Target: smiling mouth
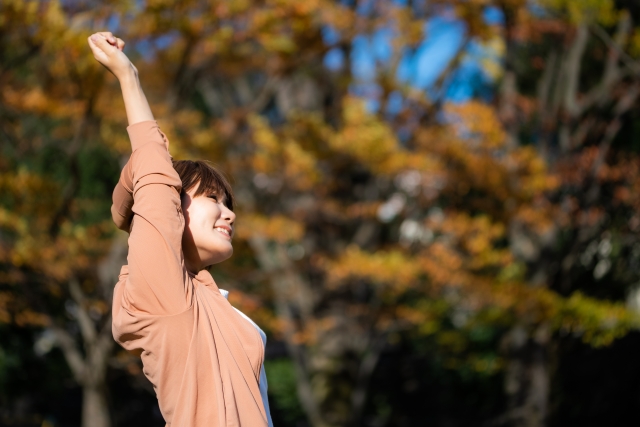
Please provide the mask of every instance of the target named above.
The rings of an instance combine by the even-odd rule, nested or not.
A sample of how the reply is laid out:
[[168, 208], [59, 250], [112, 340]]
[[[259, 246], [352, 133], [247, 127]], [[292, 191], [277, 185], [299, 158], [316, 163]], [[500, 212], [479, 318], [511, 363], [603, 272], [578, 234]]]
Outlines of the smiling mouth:
[[221, 227], [215, 227], [214, 230], [215, 230], [230, 240], [231, 240], [231, 236], [230, 231], [225, 228]]

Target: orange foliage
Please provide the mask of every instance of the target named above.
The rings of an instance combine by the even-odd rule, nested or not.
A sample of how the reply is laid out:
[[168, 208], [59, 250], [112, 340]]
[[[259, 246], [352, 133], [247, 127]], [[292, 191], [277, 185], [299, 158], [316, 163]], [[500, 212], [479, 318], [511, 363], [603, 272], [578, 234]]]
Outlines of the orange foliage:
[[[614, 188], [615, 202], [640, 211], [640, 167], [636, 160], [622, 159], [614, 165], [600, 164], [604, 151], [587, 147], [562, 166], [552, 170], [534, 147], [511, 144], [493, 106], [476, 101], [444, 105], [440, 122], [414, 119], [415, 110], [437, 108], [422, 93], [402, 87], [382, 69], [381, 92], [397, 91], [412, 103], [394, 119], [366, 109], [366, 101], [349, 94], [344, 77], [319, 68], [326, 50], [321, 29], [331, 26], [347, 46], [356, 35], [394, 24], [396, 33], [391, 43], [394, 53], [418, 44], [424, 36], [425, 20], [401, 5], [383, 4], [380, 17], [369, 18], [338, 2], [326, 0], [284, 0], [216, 2], [153, 0], [143, 6], [118, 1], [123, 22], [134, 16], [135, 23], [119, 34], [131, 45], [146, 40], [145, 56], [135, 60], [159, 123], [171, 141], [174, 158], [210, 157], [232, 173], [240, 189], [236, 238], [246, 242], [259, 235], [275, 246], [304, 246], [302, 258], [293, 256], [299, 277], [318, 276], [313, 298], [304, 295], [292, 305], [346, 292], [364, 284], [373, 289], [373, 302], [381, 304], [373, 325], [378, 332], [412, 328], [428, 335], [443, 332], [439, 321], [455, 308], [473, 317], [492, 311], [488, 323], [508, 325], [525, 318], [530, 324], [551, 323], [555, 329], [580, 334], [591, 344], [605, 345], [638, 323], [620, 304], [604, 303], [576, 293], [567, 298], [527, 281], [527, 267], [515, 252], [512, 234], [520, 228], [539, 239], [573, 223], [589, 228], [607, 216], [603, 207], [581, 208], [571, 195], [556, 204], [548, 193], [581, 184], [590, 171], [597, 169], [596, 179]], [[40, 49], [39, 65], [28, 79], [12, 74], [0, 90], [1, 103], [17, 117], [30, 119], [3, 122], [25, 153], [55, 142], [67, 154], [69, 140], [99, 145], [122, 157], [129, 152], [126, 117], [114, 78], [102, 71], [87, 52], [86, 37], [114, 13], [110, 3], [69, 17], [59, 3], [10, 0], [1, 5], [0, 25], [17, 22], [36, 31], [16, 34]], [[0, 278], [8, 287], [24, 281], [20, 270], [32, 270], [51, 280], [46, 292], [59, 297], [61, 284], [77, 272], [93, 268], [109, 247], [114, 229], [104, 220], [78, 222], [83, 205], [75, 201], [53, 237], [49, 216], [60, 208], [63, 187], [25, 168], [15, 173], [0, 173], [0, 190], [12, 203], [0, 208], [0, 229], [13, 235], [12, 245], [0, 245], [0, 261], [15, 268]], [[267, 329], [283, 336], [291, 329], [293, 344], [317, 344], [328, 331], [342, 329], [362, 334], [371, 311], [367, 305], [344, 297], [330, 310], [287, 323], [267, 309], [270, 294], [255, 299], [235, 289], [229, 299]], [[313, 92], [312, 97], [336, 97], [329, 106], [291, 106], [273, 123], [260, 114], [278, 102], [287, 81], [303, 76], [328, 93]], [[502, 30], [485, 25], [482, 13], [487, 1], [435, 1], [466, 22], [469, 34], [502, 50]], [[516, 40], [528, 40], [559, 31], [559, 22], [533, 17], [525, 0], [506, 0], [501, 5], [513, 13]], [[544, 0], [546, 4], [581, 20], [593, 10], [608, 14], [607, 0]], [[13, 317], [16, 322], [44, 325], [46, 318], [26, 308]], [[0, 322], [10, 319], [14, 293], [0, 292]], [[446, 332], [439, 337], [443, 346], [458, 351], [465, 345], [458, 334]], [[537, 103], [521, 95], [515, 101], [526, 116], [535, 113]], [[490, 371], [500, 364], [477, 358], [469, 362], [474, 369]], [[107, 313], [109, 304], [99, 300], [89, 302], [96, 312]], [[413, 122], [410, 137], [401, 140], [399, 127]], [[173, 40], [162, 48], [148, 42], [163, 36]], [[52, 128], [52, 132], [28, 128], [35, 120]], [[640, 231], [640, 216], [629, 221], [629, 228]], [[78, 125], [86, 116], [85, 131]], [[263, 93], [269, 98], [260, 106]]]
[[265, 238], [281, 243], [287, 243], [301, 240], [304, 233], [303, 225], [284, 216], [278, 215], [267, 217], [260, 215], [255, 215], [245, 214], [237, 226], [236, 236], [241, 239], [248, 239], [254, 235], [259, 235]]

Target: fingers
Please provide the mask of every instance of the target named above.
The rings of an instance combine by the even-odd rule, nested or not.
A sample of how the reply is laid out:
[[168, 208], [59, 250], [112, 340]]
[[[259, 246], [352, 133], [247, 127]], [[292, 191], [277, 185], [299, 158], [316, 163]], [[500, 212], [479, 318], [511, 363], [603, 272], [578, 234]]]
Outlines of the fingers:
[[110, 32], [98, 32], [91, 35], [91, 39], [97, 46], [97, 41], [94, 36], [101, 38], [107, 41], [111, 45], [117, 48], [122, 51], [124, 49], [125, 43], [122, 39], [116, 37]]
[[98, 50], [99, 52], [100, 50], [100, 49], [94, 41], [93, 36], [89, 36], [87, 40], [91, 49], [94, 53], [94, 56]]
[[116, 37], [111, 32], [99, 32], [93, 34], [88, 38], [88, 42], [93, 53], [95, 59], [119, 79], [123, 78], [125, 75], [129, 75], [132, 71], [137, 71], [126, 55], [123, 51], [125, 44], [123, 40]]
[[99, 33], [95, 33], [104, 37], [110, 44], [115, 45], [116, 43], [116, 37], [110, 32], [97, 32]]
[[124, 49], [126, 43], [121, 39], [114, 36], [109, 32], [99, 32], [94, 34], [89, 38], [89, 42], [90, 46], [94, 47], [98, 47], [104, 50], [108, 45], [116, 48], [121, 51]]
[[89, 43], [92, 48], [97, 48], [105, 52], [109, 52], [113, 47], [101, 33], [97, 33], [89, 36]]

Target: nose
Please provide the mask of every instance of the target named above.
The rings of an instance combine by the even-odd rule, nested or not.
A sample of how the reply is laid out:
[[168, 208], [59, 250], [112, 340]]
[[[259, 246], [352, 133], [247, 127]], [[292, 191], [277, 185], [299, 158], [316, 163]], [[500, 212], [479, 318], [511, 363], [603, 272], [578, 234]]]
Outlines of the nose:
[[227, 207], [223, 205], [221, 213], [222, 218], [229, 222], [231, 226], [234, 222], [236, 218], [236, 214], [231, 210]]

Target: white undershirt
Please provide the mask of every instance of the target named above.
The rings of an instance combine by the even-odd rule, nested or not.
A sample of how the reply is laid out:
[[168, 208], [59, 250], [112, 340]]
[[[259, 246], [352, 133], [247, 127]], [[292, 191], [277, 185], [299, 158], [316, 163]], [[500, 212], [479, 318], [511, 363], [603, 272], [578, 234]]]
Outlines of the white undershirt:
[[[269, 406], [267, 392], [268, 387], [266, 374], [264, 366], [264, 362], [261, 367], [260, 377], [259, 384], [259, 388], [267, 417], [269, 427], [274, 427], [271, 419]], [[247, 316], [235, 307], [233, 308], [252, 324], [256, 329], [259, 333], [263, 341], [263, 345], [266, 349], [266, 334], [262, 331], [260, 327]], [[228, 299], [229, 292], [223, 289], [219, 289], [220, 293], [226, 298]]]

